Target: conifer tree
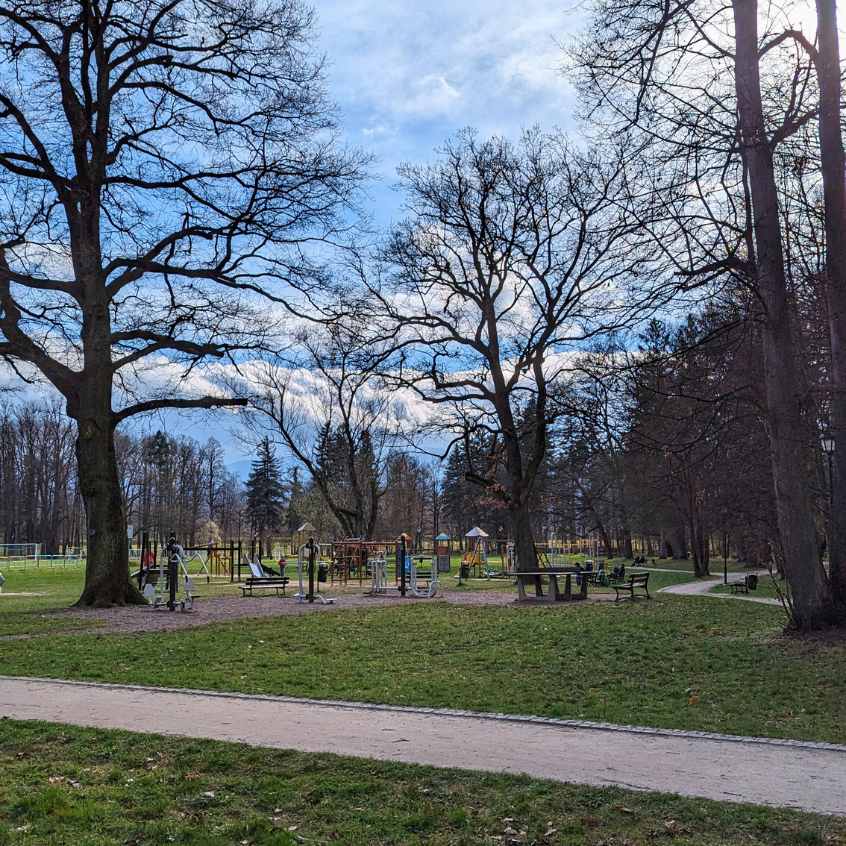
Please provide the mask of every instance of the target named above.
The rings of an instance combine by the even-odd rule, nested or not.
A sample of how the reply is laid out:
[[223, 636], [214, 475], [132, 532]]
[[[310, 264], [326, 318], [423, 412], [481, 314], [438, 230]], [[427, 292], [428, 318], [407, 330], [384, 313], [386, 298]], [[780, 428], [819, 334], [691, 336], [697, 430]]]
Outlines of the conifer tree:
[[246, 484], [247, 494], [247, 514], [252, 526], [253, 532], [259, 542], [259, 555], [264, 551], [270, 554], [269, 534], [279, 529], [284, 508], [284, 488], [278, 463], [268, 437], [259, 442], [256, 460], [252, 464], [251, 471]]

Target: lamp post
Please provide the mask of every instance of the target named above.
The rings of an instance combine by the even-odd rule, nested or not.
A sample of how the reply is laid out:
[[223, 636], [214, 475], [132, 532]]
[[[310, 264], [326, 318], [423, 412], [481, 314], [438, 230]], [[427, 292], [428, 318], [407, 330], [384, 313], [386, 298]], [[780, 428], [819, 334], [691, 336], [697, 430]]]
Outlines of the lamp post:
[[831, 434], [827, 433], [821, 437], [821, 446], [827, 457], [828, 463], [829, 485], [829, 502], [831, 508], [833, 505], [833, 457], [835, 449], [835, 440]]

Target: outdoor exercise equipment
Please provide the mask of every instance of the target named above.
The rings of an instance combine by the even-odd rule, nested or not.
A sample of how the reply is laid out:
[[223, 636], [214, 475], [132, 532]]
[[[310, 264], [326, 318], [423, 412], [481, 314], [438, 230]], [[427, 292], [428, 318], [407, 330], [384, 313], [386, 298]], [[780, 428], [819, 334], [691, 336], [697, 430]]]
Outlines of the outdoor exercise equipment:
[[[411, 556], [407, 556], [409, 569], [408, 592], [412, 595], [419, 598], [432, 598], [437, 594], [438, 588], [438, 567], [433, 559], [430, 571], [422, 571], [418, 569], [417, 560]], [[427, 583], [425, 588], [421, 586], [418, 580], [425, 580]]]
[[[300, 603], [319, 601], [323, 604], [333, 604], [336, 599], [323, 596], [318, 589], [321, 581], [325, 582], [328, 574], [328, 567], [322, 563], [318, 565], [316, 561], [318, 545], [313, 538], [309, 538], [308, 542], [299, 547], [297, 560], [298, 582], [299, 589], [295, 597]], [[308, 592], [305, 591], [305, 581], [307, 575], [308, 581]], [[315, 576], [317, 577], [318, 588], [315, 592]]]
[[[194, 586], [185, 565], [185, 551], [177, 541], [175, 535], [170, 535], [166, 548], [166, 555], [160, 558], [158, 570], [145, 570], [146, 583], [143, 588], [142, 593], [155, 609], [166, 607], [171, 611], [176, 610], [177, 604], [182, 612], [193, 610]], [[158, 573], [154, 583], [150, 580], [151, 573]], [[181, 595], [177, 600], [180, 582], [180, 575], [182, 588]]]
[[383, 595], [387, 593], [388, 586], [387, 579], [387, 563], [384, 554], [381, 554], [368, 560], [368, 566], [371, 576], [371, 587], [368, 593], [372, 595]]

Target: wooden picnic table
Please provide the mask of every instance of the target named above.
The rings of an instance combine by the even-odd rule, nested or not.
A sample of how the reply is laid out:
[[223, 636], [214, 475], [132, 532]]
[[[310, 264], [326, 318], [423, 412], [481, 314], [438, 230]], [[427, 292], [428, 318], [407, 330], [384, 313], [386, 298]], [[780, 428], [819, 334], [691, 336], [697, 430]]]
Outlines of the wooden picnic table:
[[[526, 592], [526, 586], [533, 586], [536, 599], [542, 599], [547, 595], [551, 601], [572, 601], [586, 599], [588, 594], [588, 575], [585, 571], [575, 567], [561, 567], [559, 568], [543, 568], [532, 571], [520, 571], [515, 573], [519, 599], [524, 600], [529, 598]], [[572, 579], [573, 575], [580, 576], [580, 590], [574, 594], [572, 590]], [[543, 587], [543, 578], [548, 581], [548, 594], [544, 594]], [[564, 586], [562, 591], [559, 581], [560, 577], [564, 577]]]

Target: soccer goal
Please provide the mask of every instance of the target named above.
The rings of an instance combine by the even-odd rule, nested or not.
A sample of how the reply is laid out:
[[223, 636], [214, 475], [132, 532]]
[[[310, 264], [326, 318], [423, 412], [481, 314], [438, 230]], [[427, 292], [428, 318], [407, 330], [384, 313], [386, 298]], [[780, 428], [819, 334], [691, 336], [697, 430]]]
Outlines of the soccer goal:
[[18, 567], [23, 568], [30, 566], [38, 566], [41, 558], [41, 543], [0, 543], [0, 564], [9, 569]]

